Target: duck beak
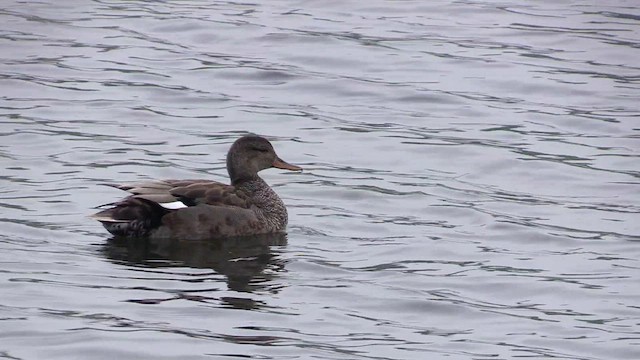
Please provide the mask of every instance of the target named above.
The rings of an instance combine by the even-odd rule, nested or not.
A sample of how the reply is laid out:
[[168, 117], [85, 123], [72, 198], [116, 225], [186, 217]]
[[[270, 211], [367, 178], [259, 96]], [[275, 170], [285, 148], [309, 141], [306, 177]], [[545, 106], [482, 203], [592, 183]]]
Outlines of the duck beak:
[[284, 161], [278, 157], [275, 157], [277, 158], [273, 161], [272, 166], [276, 168], [294, 171], [302, 171], [302, 168], [288, 163]]

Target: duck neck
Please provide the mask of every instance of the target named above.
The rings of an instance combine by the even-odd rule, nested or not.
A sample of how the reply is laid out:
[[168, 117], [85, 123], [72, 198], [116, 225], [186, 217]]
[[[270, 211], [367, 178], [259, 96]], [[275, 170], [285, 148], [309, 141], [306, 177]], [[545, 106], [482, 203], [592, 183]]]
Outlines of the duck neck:
[[256, 205], [261, 208], [267, 208], [270, 204], [281, 203], [281, 201], [277, 195], [268, 185], [263, 179], [256, 175], [255, 177], [238, 179], [231, 184], [236, 188], [248, 194]]
[[267, 183], [259, 176], [255, 175], [250, 177], [232, 178], [231, 183], [233, 186], [246, 192], [250, 194], [254, 194], [254, 193], [258, 192], [265, 187], [268, 188]]
[[282, 230], [286, 227], [288, 220], [288, 216], [286, 208], [284, 204], [275, 191], [261, 178], [257, 176], [254, 178], [233, 183], [233, 186], [246, 193], [251, 197], [253, 203], [256, 207], [255, 211], [257, 216], [263, 221], [267, 222], [274, 230]]
[[229, 171], [231, 181], [231, 185], [238, 187], [243, 187], [248, 185], [246, 184], [257, 183], [262, 183], [267, 184], [256, 174], [251, 175], [249, 174], [237, 174]]

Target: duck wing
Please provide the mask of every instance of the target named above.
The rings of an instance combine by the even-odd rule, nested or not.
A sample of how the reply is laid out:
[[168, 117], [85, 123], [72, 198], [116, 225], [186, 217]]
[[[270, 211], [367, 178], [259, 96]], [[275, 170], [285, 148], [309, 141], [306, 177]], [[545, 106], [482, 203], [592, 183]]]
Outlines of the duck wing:
[[252, 204], [251, 198], [244, 192], [238, 189], [233, 186], [214, 182], [196, 182], [174, 187], [169, 191], [170, 195], [187, 206], [195, 206], [201, 204], [242, 208], [247, 209], [251, 208]]
[[131, 193], [133, 198], [144, 199], [155, 203], [169, 210], [173, 210], [185, 207], [201, 204], [228, 206], [233, 206], [247, 209], [251, 207], [251, 203], [250, 198], [247, 194], [233, 186], [210, 180], [205, 180], [197, 179], [195, 180], [160, 180], [134, 183], [118, 184], [105, 183], [104, 185], [120, 189]]

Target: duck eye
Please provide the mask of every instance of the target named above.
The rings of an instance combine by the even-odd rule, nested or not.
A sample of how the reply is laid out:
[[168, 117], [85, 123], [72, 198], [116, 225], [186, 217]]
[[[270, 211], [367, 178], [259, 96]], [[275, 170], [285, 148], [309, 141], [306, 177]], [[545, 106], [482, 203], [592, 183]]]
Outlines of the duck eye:
[[268, 152], [268, 149], [255, 147], [253, 149], [257, 151], [265, 153]]

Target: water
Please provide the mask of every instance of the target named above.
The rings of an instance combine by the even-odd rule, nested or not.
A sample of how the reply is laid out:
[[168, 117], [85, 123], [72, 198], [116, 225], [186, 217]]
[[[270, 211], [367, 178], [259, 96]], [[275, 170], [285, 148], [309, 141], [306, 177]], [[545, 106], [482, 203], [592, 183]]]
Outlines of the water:
[[[513, 358], [640, 359], [640, 225], [639, 152], [640, 12], [635, 1], [580, 2], [306, 1], [233, 2], [47, 1], [4, 1], [0, 6], [0, 97], [0, 159], [3, 170], [0, 192], [0, 358], [13, 359], [509, 359]], [[230, 144], [247, 130], [270, 137], [282, 159], [306, 168], [300, 175], [270, 169], [262, 174], [287, 203], [290, 215], [289, 235], [236, 242], [130, 244], [111, 241], [101, 225], [87, 218], [95, 206], [117, 200], [123, 193], [98, 184], [156, 178], [207, 178], [226, 182], [224, 156]]]

